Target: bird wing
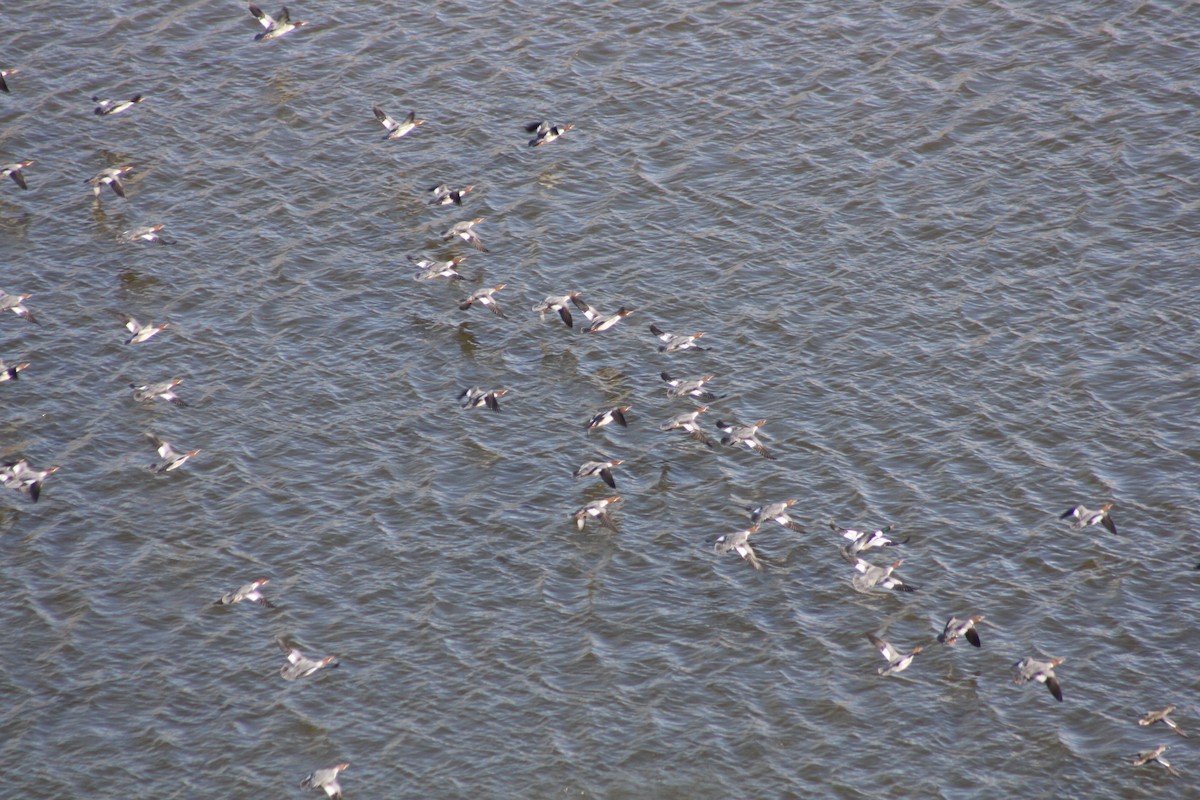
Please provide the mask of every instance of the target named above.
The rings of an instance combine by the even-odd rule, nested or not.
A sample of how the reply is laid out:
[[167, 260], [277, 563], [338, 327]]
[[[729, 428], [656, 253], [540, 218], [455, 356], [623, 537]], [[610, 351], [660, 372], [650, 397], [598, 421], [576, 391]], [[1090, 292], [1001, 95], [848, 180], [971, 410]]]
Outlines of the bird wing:
[[899, 655], [898, 651], [887, 642], [878, 637], [873, 634], [866, 634], [869, 641], [879, 650], [882, 655], [889, 663], [898, 659]]
[[378, 120], [388, 131], [392, 131], [398, 127], [398, 123], [378, 106], [374, 106], [373, 109], [374, 114]]

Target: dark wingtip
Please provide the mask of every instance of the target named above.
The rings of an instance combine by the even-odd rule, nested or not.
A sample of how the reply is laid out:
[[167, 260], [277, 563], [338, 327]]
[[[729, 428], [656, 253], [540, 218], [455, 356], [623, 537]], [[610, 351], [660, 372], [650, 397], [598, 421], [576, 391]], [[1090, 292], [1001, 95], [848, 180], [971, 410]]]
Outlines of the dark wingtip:
[[976, 630], [973, 628], [966, 631], [965, 636], [970, 644], [977, 648], [981, 648], [981, 640]]

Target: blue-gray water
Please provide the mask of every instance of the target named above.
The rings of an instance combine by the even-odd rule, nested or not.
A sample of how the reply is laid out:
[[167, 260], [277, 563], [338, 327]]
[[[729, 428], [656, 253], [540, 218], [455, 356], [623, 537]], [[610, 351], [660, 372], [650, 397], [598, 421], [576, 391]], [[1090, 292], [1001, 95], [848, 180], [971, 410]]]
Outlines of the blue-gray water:
[[[1159, 2], [289, 2], [292, 15], [313, 25], [268, 43], [242, 2], [53, 2], [8, 4], [0, 67], [19, 67], [0, 99], [0, 163], [32, 158], [28, 192], [0, 185], [0, 290], [27, 293], [41, 326], [0, 317], [0, 359], [32, 362], [19, 381], [0, 384], [0, 456], [62, 466], [35, 505], [11, 490], [0, 495], [1, 761], [8, 794], [25, 797], [301, 797], [305, 773], [344, 760], [347, 798], [1130, 797], [1196, 796], [1200, 741], [1135, 724], [1140, 713], [1175, 702], [1180, 726], [1200, 733], [1197, 574], [1197, 188], [1199, 152], [1195, 4]], [[744, 450], [710, 450], [657, 424], [692, 404], [664, 396], [660, 370], [716, 376], [709, 419], [762, 420], [773, 463]], [[827, 523], [893, 524], [913, 541], [870, 560], [900, 558], [915, 595], [856, 593]], [[741, 506], [792, 498], [805, 535], [766, 525], [754, 538], [765, 572], [711, 550], [714, 538], [747, 526]], [[624, 304], [636, 313], [605, 334], [577, 333], [529, 311], [542, 297], [571, 290], [607, 313]], [[570, 473], [596, 453], [619, 458], [617, 532], [573, 527], [570, 512], [611, 490]], [[466, 286], [416, 282], [406, 255], [468, 253]], [[343, 666], [295, 684], [280, 679], [277, 635]], [[1025, 655], [1061, 656], [1062, 705], [1039, 685], [1013, 686], [1011, 664]], [[1072, 531], [1055, 517], [1071, 504], [1112, 501], [1120, 535]], [[866, 632], [927, 649], [903, 675], [882, 679]], [[147, 431], [202, 452], [178, 473], [152, 475]], [[982, 650], [932, 642], [946, 616], [982, 612]], [[180, 377], [189, 408], [135, 404], [127, 385]], [[705, 334], [709, 352], [659, 355], [647, 324]], [[278, 609], [211, 606], [217, 596], [259, 576]], [[471, 384], [511, 388], [499, 413], [459, 410], [455, 395]], [[126, 201], [82, 184], [103, 166], [134, 163]], [[486, 255], [439, 241], [452, 222], [480, 216]], [[430, 120], [407, 137], [387, 143], [370, 107]], [[506, 319], [456, 305], [472, 289], [501, 282]], [[539, 118], [578, 126], [557, 143], [529, 149], [521, 125]], [[146, 344], [125, 347], [120, 312], [172, 325]], [[425, 187], [477, 184], [461, 209], [426, 206]], [[591, 413], [631, 403], [630, 428], [582, 432]], [[120, 244], [120, 231], [160, 221], [173, 246]], [[93, 117], [91, 95], [149, 98], [114, 118]], [[1130, 760], [1160, 742], [1183, 778]]]

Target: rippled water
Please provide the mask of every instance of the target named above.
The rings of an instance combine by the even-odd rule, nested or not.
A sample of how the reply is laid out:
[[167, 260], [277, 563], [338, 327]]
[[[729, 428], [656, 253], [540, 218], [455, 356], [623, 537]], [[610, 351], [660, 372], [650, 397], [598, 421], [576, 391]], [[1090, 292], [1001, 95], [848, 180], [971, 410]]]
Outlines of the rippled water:
[[[1193, 521], [1197, 517], [1196, 204], [1196, 6], [1188, 3], [290, 2], [292, 15], [313, 26], [267, 43], [242, 3], [11, 3], [1, 67], [20, 67], [0, 101], [0, 162], [31, 158], [28, 192], [0, 185], [0, 289], [28, 293], [42, 326], [0, 318], [0, 359], [33, 362], [19, 381], [0, 384], [0, 456], [62, 465], [35, 506], [12, 491], [0, 498], [2, 621], [0, 748], [10, 793], [28, 797], [304, 795], [297, 782], [312, 769], [348, 760], [347, 797], [1155, 797], [1195, 791], [1196, 741], [1135, 724], [1140, 713], [1175, 702], [1181, 727], [1200, 731]], [[709, 419], [762, 420], [773, 462], [657, 430], [690, 403], [665, 397], [660, 372], [716, 375]], [[901, 558], [915, 595], [856, 593], [827, 522], [896, 525], [912, 542], [870, 560]], [[713, 539], [747, 525], [741, 506], [792, 498], [805, 535], [767, 526], [754, 538], [765, 571], [711, 551]], [[601, 310], [636, 309], [613, 331], [586, 336], [528, 311], [542, 297], [574, 289]], [[572, 526], [571, 511], [612, 491], [570, 473], [595, 454], [619, 458], [617, 532]], [[276, 635], [343, 666], [294, 684], [280, 680]], [[1011, 663], [1033, 654], [1061, 657], [1062, 705], [1039, 685], [1013, 686]], [[467, 286], [417, 283], [405, 256], [466, 254]], [[1072, 532], [1054, 517], [1071, 504], [1112, 502], [1121, 535]], [[880, 679], [867, 632], [926, 650], [903, 675]], [[948, 615], [985, 613], [982, 650], [931, 641]], [[203, 451], [181, 471], [154, 476], [146, 431]], [[176, 377], [190, 408], [135, 404], [126, 385]], [[211, 606], [215, 597], [261, 575], [279, 609]], [[707, 353], [657, 354], [648, 326], [706, 334]], [[470, 384], [510, 388], [500, 413], [460, 411], [455, 396]], [[127, 202], [81, 184], [102, 167], [133, 162]], [[384, 143], [372, 104], [430, 120], [404, 139]], [[441, 243], [441, 230], [477, 215], [488, 255]], [[578, 126], [553, 145], [528, 149], [521, 124], [543, 118]], [[470, 290], [502, 282], [506, 319], [456, 305]], [[461, 208], [429, 208], [423, 189], [438, 182], [478, 185]], [[120, 312], [172, 326], [144, 345], [124, 347]], [[162, 221], [172, 247], [117, 243], [121, 230]], [[590, 414], [631, 403], [630, 428], [582, 432]], [[149, 98], [120, 116], [94, 118], [90, 96]], [[1184, 778], [1130, 760], [1160, 742]]]

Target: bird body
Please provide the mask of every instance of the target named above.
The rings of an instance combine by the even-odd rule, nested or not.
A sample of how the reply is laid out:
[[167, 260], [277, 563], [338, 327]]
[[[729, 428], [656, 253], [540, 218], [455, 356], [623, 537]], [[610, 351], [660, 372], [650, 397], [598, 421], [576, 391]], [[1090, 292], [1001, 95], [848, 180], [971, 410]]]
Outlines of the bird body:
[[144, 385], [130, 384], [135, 399], [140, 402], [152, 402], [156, 399], [161, 399], [181, 407], [187, 407], [187, 403], [175, 393], [174, 389], [182, 383], [184, 379], [175, 379]]
[[429, 201], [429, 205], [442, 206], [453, 204], [460, 206], [465, 195], [475, 189], [475, 185], [469, 185], [460, 189], [452, 189], [448, 184], [441, 184], [431, 187], [427, 190], [435, 196]]
[[612, 473], [612, 469], [623, 463], [625, 459], [613, 459], [611, 460], [589, 460], [578, 467], [573, 473], [573, 478], [599, 477], [611, 488], [616, 488], [615, 479]]
[[891, 645], [874, 634], [866, 634], [868, 639], [877, 648], [888, 663], [886, 667], [879, 668], [878, 673], [883, 676], [889, 676], [903, 671], [909, 667], [916, 655], [922, 652], [923, 646], [916, 646], [908, 654], [902, 654]]
[[136, 319], [128, 315], [120, 315], [125, 322], [125, 326], [131, 334], [124, 344], [136, 344], [144, 342], [156, 335], [170, 325], [167, 321], [161, 324], [142, 324]]
[[622, 427], [627, 427], [627, 421], [624, 414], [633, 408], [629, 405], [625, 405], [612, 408], [599, 412], [590, 419], [586, 426], [586, 430], [590, 432], [591, 430], [608, 425], [614, 422]]
[[104, 185], [110, 186], [114, 193], [122, 198], [126, 198], [126, 193], [121, 178], [133, 169], [133, 164], [119, 167], [111, 167], [103, 169], [94, 176], [83, 182], [93, 186], [94, 196], [98, 199]]
[[533, 139], [529, 140], [528, 147], [540, 147], [553, 141], [574, 128], [574, 123], [569, 123], [562, 125], [553, 125], [547, 121], [540, 121], [527, 124], [524, 129], [528, 132], [535, 134]]
[[1062, 702], [1063, 698], [1060, 685], [1054, 672], [1054, 668], [1065, 662], [1065, 658], [1055, 658], [1048, 660], [1041, 660], [1028, 657], [1015, 662], [1014, 669], [1018, 672], [1013, 682], [1019, 685], [1026, 683], [1032, 680], [1045, 684], [1057, 701]]
[[183, 452], [178, 451], [168, 442], [152, 434], [146, 435], [155, 446], [162, 461], [157, 463], [151, 464], [149, 468], [154, 472], [160, 474], [178, 469], [191, 458], [200, 453], [199, 449]]
[[1084, 505], [1076, 505], [1061, 514], [1059, 519], [1071, 519], [1070, 526], [1074, 529], [1082, 529], [1097, 524], [1101, 524], [1112, 533], [1116, 534], [1117, 530], [1109, 511], [1115, 506], [1111, 503], [1102, 504], [1096, 511], [1087, 509]]
[[311, 675], [320, 670], [327, 667], [334, 668], [338, 666], [337, 657], [332, 655], [317, 659], [307, 657], [298, 649], [288, 644], [282, 639], [277, 639], [276, 641], [281, 650], [285, 653], [288, 663], [283, 665], [280, 669], [280, 674], [285, 680], [292, 681]]
[[854, 557], [852, 562], [855, 568], [860, 574], [854, 578], [854, 586], [863, 592], [878, 586], [887, 589], [905, 592], [916, 592], [915, 588], [906, 584], [899, 578], [893, 576], [893, 571], [903, 563], [903, 558], [885, 566], [874, 565], [860, 558]]
[[459, 398], [461, 406], [465, 409], [470, 409], [486, 407], [494, 411], [499, 411], [498, 398], [508, 393], [509, 389], [485, 390], [477, 386], [472, 386], [460, 393]]
[[350, 763], [341, 763], [332, 767], [316, 770], [302, 780], [300, 786], [304, 788], [319, 789], [324, 790], [328, 798], [339, 800], [342, 796], [342, 791], [337, 779], [340, 772], [349, 768]]
[[725, 434], [720, 440], [722, 445], [734, 447], [740, 444], [752, 450], [768, 460], [775, 460], [775, 458], [757, 438], [759, 429], [766, 424], [766, 419], [747, 425], [740, 425], [736, 423], [718, 420], [715, 426]]
[[254, 37], [256, 41], [265, 41], [281, 37], [296, 29], [311, 24], [307, 22], [292, 22], [286, 5], [273, 17], [263, 11], [252, 2], [249, 6], [250, 12], [265, 29]]
[[707, 350], [696, 343], [700, 337], [705, 336], [703, 332], [687, 335], [664, 332], [652, 323], [649, 327], [649, 331], [663, 343], [658, 348], [658, 352], [670, 353], [688, 349]]
[[757, 532], [760, 527], [756, 524], [747, 529], [719, 536], [714, 545], [714, 550], [718, 553], [726, 553], [732, 550], [736, 552], [754, 569], [760, 572], [763, 568], [762, 563], [748, 541], [750, 536]]
[[938, 641], [946, 645], [955, 645], [959, 638], [966, 638], [971, 645], [977, 648], [981, 647], [981, 641], [975, 626], [984, 619], [984, 615], [976, 615], [964, 620], [952, 617], [945, 623], [944, 630], [938, 637]]
[[234, 591], [225, 594], [213, 604], [220, 605], [229, 605], [236, 604], [246, 601], [253, 602], [268, 608], [274, 608], [273, 604], [266, 599], [261, 592], [261, 587], [269, 583], [269, 579], [263, 578], [243, 585]]
[[0, 466], [0, 486], [8, 487], [28, 496], [32, 502], [36, 503], [40, 496], [43, 483], [49, 476], [60, 470], [60, 466], [53, 466], [40, 470], [32, 466], [24, 457], [15, 462], [6, 462]]
[[466, 310], [476, 303], [488, 309], [498, 316], [503, 318], [505, 315], [503, 311], [496, 301], [494, 295], [501, 290], [505, 288], [506, 284], [502, 283], [491, 287], [485, 287], [475, 292], [460, 302], [459, 306], [460, 310]]
[[28, 185], [22, 173], [23, 169], [34, 164], [33, 159], [19, 162], [7, 164], [0, 167], [0, 180], [4, 177], [9, 177], [23, 190], [28, 190]]
[[441, 238], [446, 241], [459, 238], [466, 242], [481, 252], [489, 252], [474, 229], [479, 224], [486, 220], [481, 217], [466, 221], [458, 222], [445, 231]]
[[121, 113], [144, 101], [145, 97], [138, 93], [128, 100], [121, 100], [103, 99], [98, 96], [92, 96], [92, 102], [97, 104], [94, 110], [95, 115], [100, 116], [109, 116]]
[[36, 318], [32, 313], [23, 303], [33, 295], [28, 293], [19, 295], [9, 294], [0, 289], [0, 312], [6, 311], [11, 311], [18, 316], [23, 318], [32, 323], [36, 324], [40, 324]]
[[384, 140], [396, 139], [404, 136], [428, 120], [416, 118], [415, 111], [410, 111], [402, 121], [397, 121], [376, 105], [372, 110], [378, 120], [388, 132]]
[[619, 532], [607, 510], [608, 506], [620, 501], [620, 496], [612, 496], [590, 502], [573, 513], [573, 517], [579, 530], [583, 530], [587, 518], [591, 517], [597, 520], [602, 526], [615, 532]]
[[715, 447], [714, 441], [703, 431], [697, 421], [698, 416], [708, 410], [708, 406], [702, 406], [691, 411], [676, 415], [660, 425], [660, 429], [664, 431], [682, 430], [691, 438], [702, 443], [711, 449]]

